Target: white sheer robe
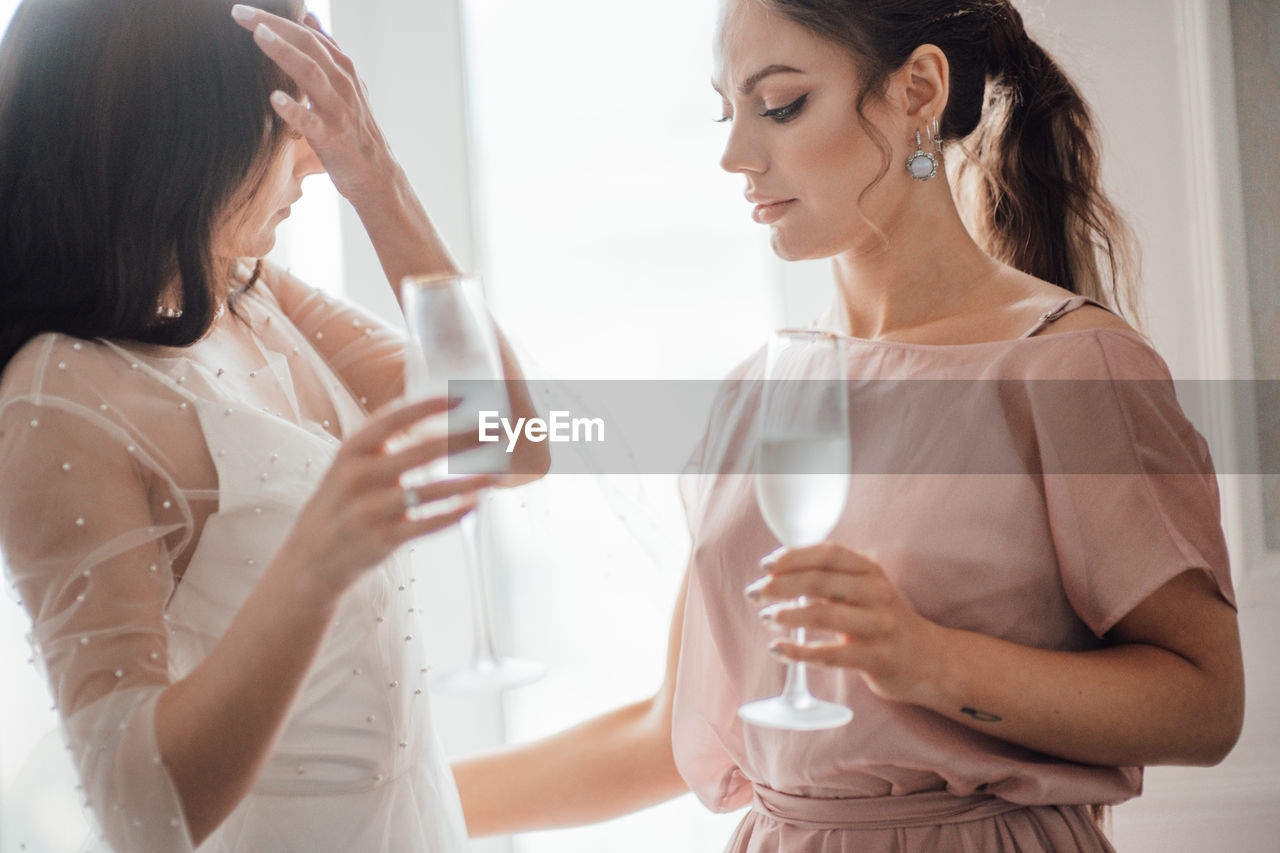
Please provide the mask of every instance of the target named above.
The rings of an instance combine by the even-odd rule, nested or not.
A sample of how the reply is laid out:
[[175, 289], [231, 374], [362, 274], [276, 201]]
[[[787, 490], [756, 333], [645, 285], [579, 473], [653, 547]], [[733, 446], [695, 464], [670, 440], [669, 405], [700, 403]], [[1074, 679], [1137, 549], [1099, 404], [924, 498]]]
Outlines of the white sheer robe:
[[[11, 360], [0, 383], [0, 533], [10, 577], [33, 621], [33, 638], [89, 803], [104, 840], [119, 852], [172, 853], [192, 850], [180, 803], [155, 743], [154, 708], [162, 690], [195, 667], [221, 635], [323, 475], [341, 438], [371, 412], [400, 397], [404, 384], [404, 337], [365, 313], [271, 270], [198, 344], [177, 350], [41, 334]], [[414, 582], [406, 561], [396, 557], [371, 573], [349, 593], [255, 790], [199, 850], [453, 851], [465, 849], [465, 832], [455, 789], [431, 728], [421, 641], [407, 585]]]

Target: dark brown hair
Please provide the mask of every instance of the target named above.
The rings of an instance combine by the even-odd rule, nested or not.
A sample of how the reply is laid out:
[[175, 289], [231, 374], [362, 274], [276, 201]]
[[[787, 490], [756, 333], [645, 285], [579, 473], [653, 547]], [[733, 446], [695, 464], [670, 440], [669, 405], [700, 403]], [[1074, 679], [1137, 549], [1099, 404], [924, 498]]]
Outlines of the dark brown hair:
[[862, 113], [867, 100], [884, 95], [890, 74], [902, 67], [915, 49], [929, 43], [943, 50], [950, 67], [950, 99], [940, 120], [943, 139], [960, 141], [965, 157], [955, 164], [955, 193], [964, 219], [979, 244], [991, 255], [1023, 271], [1107, 305], [1136, 320], [1133, 273], [1135, 265], [1132, 234], [1100, 186], [1098, 143], [1088, 105], [1059, 67], [1027, 33], [1020, 13], [1006, 0], [758, 0], [813, 33], [848, 50], [856, 62], [863, 87], [856, 105], [864, 128], [881, 147], [885, 158], [881, 179], [891, 166], [888, 145]]
[[[0, 371], [27, 341], [45, 330], [174, 346], [191, 345], [209, 331], [229, 278], [230, 262], [214, 257], [214, 230], [235, 204], [244, 203], [242, 188], [264, 173], [288, 130], [269, 107], [268, 96], [275, 88], [297, 93], [297, 87], [265, 57], [229, 13], [234, 0], [25, 0], [16, 12], [0, 45], [0, 242]], [[301, 0], [253, 0], [253, 5], [298, 20], [303, 12]]]

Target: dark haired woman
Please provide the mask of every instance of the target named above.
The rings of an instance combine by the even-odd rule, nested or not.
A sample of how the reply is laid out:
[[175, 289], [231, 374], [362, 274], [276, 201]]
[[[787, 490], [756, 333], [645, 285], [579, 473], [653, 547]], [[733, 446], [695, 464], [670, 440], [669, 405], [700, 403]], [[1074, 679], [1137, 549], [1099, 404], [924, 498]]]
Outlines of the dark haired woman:
[[[1124, 306], [1124, 231], [1098, 186], [1096, 148], [1085, 105], [1006, 0], [725, 0], [719, 31], [716, 82], [730, 127], [722, 166], [745, 177], [755, 220], [770, 226], [773, 249], [785, 259], [833, 257], [838, 291], [827, 323], [846, 337], [849, 374], [861, 380], [924, 380], [965, 391], [932, 420], [874, 419], [876, 399], [851, 389], [855, 471], [843, 516], [827, 544], [781, 552], [761, 517], [748, 475], [759, 386], [731, 384], [713, 419], [685, 495], [694, 541], [689, 578], [673, 625], [667, 680], [659, 695], [542, 742], [454, 767], [473, 834], [599, 820], [691, 789], [714, 811], [751, 807], [728, 849], [777, 851], [1102, 851], [1110, 848], [1088, 807], [1138, 795], [1143, 764], [1219, 762], [1238, 737], [1244, 700], [1240, 652], [1215, 481], [1203, 442], [1180, 411], [1162, 359], [1111, 308]], [[738, 719], [740, 704], [779, 693], [783, 669], [765, 653], [771, 632], [743, 598], [744, 589], [769, 625], [810, 628], [831, 639], [802, 646], [776, 638], [772, 647], [781, 657], [818, 663], [815, 692], [855, 710], [849, 726], [811, 733], [759, 729]], [[858, 473], [857, 462], [898, 441], [910, 452], [880, 474]], [[756, 354], [733, 375], [760, 379], [764, 356]], [[958, 471], [958, 451], [978, 451], [979, 467]], [[960, 182], [953, 187], [942, 164], [944, 150]], [[1087, 393], [1084, 409], [1064, 387]]]
[[[326, 170], [360, 215], [391, 283], [411, 273], [449, 273], [454, 266], [373, 122], [351, 63], [294, 0], [258, 0], [264, 11], [219, 0], [27, 0], [15, 13], [0, 50], [0, 368], [0, 535], [12, 580], [34, 621], [34, 635], [88, 799], [107, 844], [117, 851], [462, 851], [467, 844], [457, 794], [432, 732], [410, 569], [399, 545], [459, 520], [489, 478], [466, 478], [404, 492], [399, 475], [445, 454], [440, 438], [389, 449], [388, 440], [446, 406], [441, 399], [387, 409], [404, 390], [405, 343], [394, 330], [251, 259], [266, 254], [306, 175]], [[507, 361], [518, 406], [526, 406], [513, 362]]]

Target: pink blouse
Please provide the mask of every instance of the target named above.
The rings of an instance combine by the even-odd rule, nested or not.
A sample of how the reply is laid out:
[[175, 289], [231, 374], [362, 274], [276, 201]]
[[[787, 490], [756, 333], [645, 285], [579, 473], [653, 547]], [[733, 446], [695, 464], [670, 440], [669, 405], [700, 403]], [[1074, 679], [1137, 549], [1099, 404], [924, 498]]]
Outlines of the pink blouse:
[[[1210, 574], [1224, 598], [1234, 604], [1216, 483], [1206, 444], [1180, 409], [1166, 364], [1139, 334], [1127, 330], [1094, 329], [949, 347], [847, 338], [854, 471], [845, 511], [830, 539], [874, 558], [917, 611], [934, 622], [1041, 648], [1084, 651], [1102, 646], [1105, 633], [1162, 584], [1189, 568]], [[1027, 805], [1118, 803], [1141, 792], [1142, 768], [1081, 765], [1008, 743], [915, 706], [880, 699], [854, 671], [809, 668], [814, 694], [846, 704], [856, 712], [852, 724], [808, 734], [748, 726], [735, 714], [739, 704], [779, 693], [785, 668], [765, 652], [771, 636], [743, 595], [744, 586], [762, 574], [758, 561], [779, 546], [757, 508], [751, 467], [759, 384], [764, 364], [761, 352], [736, 369], [718, 401], [706, 435], [681, 484], [695, 541], [675, 699], [673, 744], [679, 770], [703, 803], [719, 812], [755, 803], [757, 813], [787, 812], [804, 798], [882, 798], [941, 791], [957, 797], [992, 795], [1005, 803]], [[899, 385], [877, 380], [931, 380]]]

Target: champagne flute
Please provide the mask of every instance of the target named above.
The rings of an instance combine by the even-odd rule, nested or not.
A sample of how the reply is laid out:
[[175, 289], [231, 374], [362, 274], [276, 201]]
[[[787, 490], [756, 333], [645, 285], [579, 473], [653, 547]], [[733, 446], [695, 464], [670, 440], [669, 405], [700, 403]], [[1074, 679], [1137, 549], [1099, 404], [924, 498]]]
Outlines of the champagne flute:
[[[409, 276], [402, 281], [402, 301], [412, 345], [406, 368], [406, 394], [412, 398], [449, 395], [462, 399], [449, 413], [425, 424], [428, 430], [458, 432], [459, 424], [473, 435], [478, 432], [480, 411], [496, 411], [505, 415], [509, 406], [496, 334], [484, 303], [479, 279], [473, 275]], [[490, 602], [485, 497], [482, 492], [474, 510], [459, 522], [471, 584], [473, 647], [470, 663], [463, 669], [434, 677], [431, 683], [439, 689], [456, 692], [500, 691], [531, 683], [545, 675], [545, 668], [536, 662], [500, 656], [496, 651]], [[491, 443], [447, 456], [403, 478], [408, 487], [462, 474], [502, 472], [508, 467], [508, 456], [500, 443]]]
[[[759, 429], [755, 482], [758, 502], [766, 523], [786, 548], [820, 544], [831, 532], [844, 509], [848, 487], [850, 456], [844, 342], [838, 336], [815, 330], [781, 330], [770, 336], [758, 421]], [[805, 663], [789, 661], [783, 691], [777, 696], [744, 704], [738, 711], [743, 720], [762, 727], [797, 730], [821, 730], [848, 724], [854, 714], [847, 706], [815, 698], [808, 687]], [[796, 630], [797, 643], [805, 643], [805, 630]]]

